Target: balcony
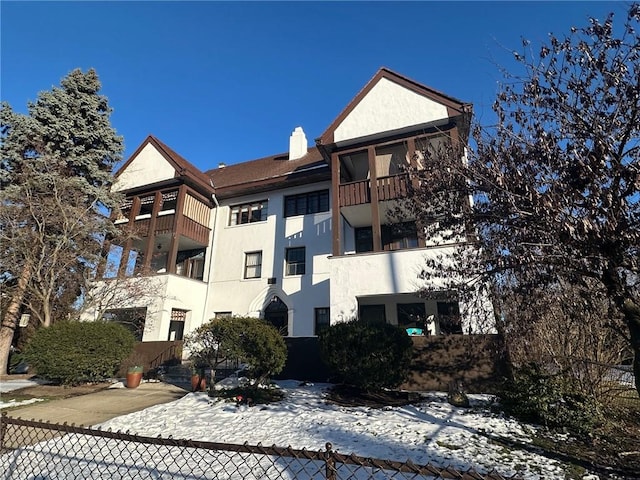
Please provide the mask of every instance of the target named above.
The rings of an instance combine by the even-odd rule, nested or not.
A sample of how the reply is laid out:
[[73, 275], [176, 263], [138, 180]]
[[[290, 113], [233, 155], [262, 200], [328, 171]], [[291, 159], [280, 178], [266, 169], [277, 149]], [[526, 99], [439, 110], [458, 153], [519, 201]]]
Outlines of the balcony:
[[[186, 237], [202, 245], [208, 244], [210, 229], [185, 216], [183, 219], [183, 228], [181, 234]], [[176, 214], [169, 214], [163, 215], [157, 217], [153, 234], [156, 236], [173, 233], [175, 229]], [[134, 232], [140, 237], [145, 237], [151, 234], [150, 230], [151, 218], [140, 218], [135, 220], [134, 225]]]
[[[340, 207], [345, 207], [365, 204], [371, 202], [370, 179], [345, 183], [339, 185], [339, 189]], [[400, 174], [391, 176], [381, 177], [377, 179], [377, 192], [379, 201], [392, 200], [405, 197], [407, 193], [409, 179], [407, 174]]]

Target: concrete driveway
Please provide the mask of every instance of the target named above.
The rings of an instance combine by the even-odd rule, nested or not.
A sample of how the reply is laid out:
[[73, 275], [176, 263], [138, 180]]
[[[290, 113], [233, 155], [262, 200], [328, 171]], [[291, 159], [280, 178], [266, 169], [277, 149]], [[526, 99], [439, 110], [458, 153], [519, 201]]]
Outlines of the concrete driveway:
[[83, 395], [66, 398], [54, 399], [11, 409], [7, 411], [8, 416], [30, 420], [41, 420], [51, 423], [65, 423], [86, 426], [93, 426], [115, 417], [144, 409], [154, 405], [171, 402], [184, 396], [189, 392], [177, 386], [160, 382], [144, 382], [137, 388], [133, 389], [123, 388], [109, 388]]

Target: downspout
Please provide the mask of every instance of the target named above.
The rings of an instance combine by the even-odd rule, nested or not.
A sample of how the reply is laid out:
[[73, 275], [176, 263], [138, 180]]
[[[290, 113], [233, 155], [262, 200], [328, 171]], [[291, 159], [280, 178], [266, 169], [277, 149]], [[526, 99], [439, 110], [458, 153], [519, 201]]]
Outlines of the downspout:
[[[211, 285], [211, 276], [213, 261], [214, 249], [214, 245], [215, 231], [217, 227], [217, 221], [218, 211], [220, 206], [215, 193], [212, 193], [211, 196], [214, 203], [216, 207], [214, 217], [214, 222], [212, 231], [211, 236], [209, 260], [209, 266], [207, 274], [207, 286], [205, 296], [205, 302], [203, 310], [203, 315], [201, 325], [202, 325], [208, 321], [207, 316], [208, 301]], [[215, 188], [211, 179], [210, 181], [212, 188]]]

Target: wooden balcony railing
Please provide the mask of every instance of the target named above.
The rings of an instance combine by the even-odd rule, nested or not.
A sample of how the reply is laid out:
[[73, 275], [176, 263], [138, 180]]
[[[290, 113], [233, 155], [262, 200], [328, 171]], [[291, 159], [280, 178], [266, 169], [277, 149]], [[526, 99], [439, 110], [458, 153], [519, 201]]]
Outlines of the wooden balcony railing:
[[200, 224], [189, 218], [184, 217], [183, 222], [183, 229], [182, 234], [190, 239], [194, 240], [202, 245], [207, 245], [209, 241], [209, 237], [210, 229]]
[[[370, 179], [365, 180], [340, 184], [339, 189], [340, 207], [350, 206], [363, 204], [371, 202], [370, 187]], [[409, 180], [406, 174], [390, 176], [377, 178], [377, 191], [379, 201], [399, 199], [407, 195], [407, 187]]]
[[339, 185], [339, 189], [340, 207], [344, 207], [349, 206], [370, 203], [370, 180], [366, 180], [346, 183]]
[[387, 200], [392, 200], [405, 197], [407, 193], [408, 175], [404, 174], [377, 178], [378, 197], [380, 201]]
[[[210, 229], [187, 217], [183, 217], [183, 229], [181, 234], [203, 245], [208, 245]], [[155, 227], [155, 235], [168, 234], [175, 232], [175, 215], [163, 215], [156, 218]], [[135, 220], [134, 227], [134, 233], [140, 237], [145, 237], [149, 235], [150, 222], [149, 218]]]

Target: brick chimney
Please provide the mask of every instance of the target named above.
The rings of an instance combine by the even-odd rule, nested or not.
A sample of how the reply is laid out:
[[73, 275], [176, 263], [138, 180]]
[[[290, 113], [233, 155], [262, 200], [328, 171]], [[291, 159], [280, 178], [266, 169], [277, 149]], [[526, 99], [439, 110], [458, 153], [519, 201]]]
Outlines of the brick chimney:
[[306, 155], [308, 147], [306, 137], [302, 127], [296, 127], [292, 133], [290, 137], [289, 144], [289, 160], [292, 160], [300, 158]]

